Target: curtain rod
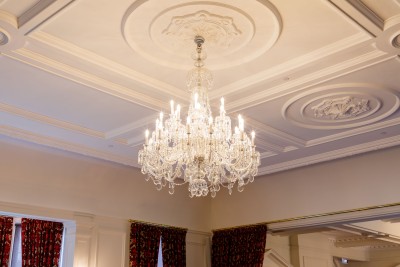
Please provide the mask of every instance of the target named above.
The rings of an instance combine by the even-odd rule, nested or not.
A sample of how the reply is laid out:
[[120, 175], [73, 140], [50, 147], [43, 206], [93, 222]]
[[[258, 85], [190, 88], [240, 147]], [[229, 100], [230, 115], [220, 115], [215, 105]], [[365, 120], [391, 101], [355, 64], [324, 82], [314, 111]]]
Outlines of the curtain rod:
[[130, 219], [128, 221], [131, 223], [139, 223], [155, 226], [167, 228], [171, 228], [175, 229], [184, 230], [188, 231], [188, 228], [179, 227], [173, 226], [162, 224], [155, 223], [143, 221]]
[[253, 224], [245, 225], [230, 227], [223, 228], [212, 230], [212, 232], [224, 230], [234, 229], [238, 228], [245, 227], [260, 225], [267, 225], [276, 223], [280, 223], [309, 219], [322, 217], [349, 213], [355, 212], [359, 212], [371, 210], [382, 208], [386, 208], [400, 206], [400, 202], [397, 203], [386, 204], [380, 205], [372, 206], [361, 208], [352, 209], [333, 212], [332, 212], [310, 215], [303, 216], [284, 219], [280, 219], [271, 221], [264, 222]]
[[263, 225], [267, 225], [269, 223], [265, 222], [260, 223], [250, 224], [237, 226], [222, 228], [212, 230], [212, 232], [221, 231], [234, 229], [246, 227], [257, 226]]

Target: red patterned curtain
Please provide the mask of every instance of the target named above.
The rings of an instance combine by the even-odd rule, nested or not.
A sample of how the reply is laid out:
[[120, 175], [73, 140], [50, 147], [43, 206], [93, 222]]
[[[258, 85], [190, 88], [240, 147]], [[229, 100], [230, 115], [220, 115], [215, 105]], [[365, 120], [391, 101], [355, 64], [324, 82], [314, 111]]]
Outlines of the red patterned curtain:
[[186, 237], [187, 229], [172, 228], [168, 227], [162, 227], [162, 247], [163, 267], [186, 267]]
[[13, 223], [13, 218], [11, 217], [0, 217], [0, 267], [7, 267], [9, 263], [12, 237]]
[[59, 267], [60, 253], [62, 244], [63, 224], [58, 222], [54, 222], [23, 218], [21, 222], [22, 248], [22, 267]]
[[267, 227], [264, 225], [257, 225], [253, 226], [249, 226], [218, 231], [213, 232], [212, 245], [212, 267], [235, 267], [239, 266], [244, 267], [262, 267], [263, 263], [266, 241]]
[[158, 252], [161, 233], [160, 227], [142, 223], [135, 222], [131, 224], [130, 239], [130, 267], [156, 267], [158, 260]]

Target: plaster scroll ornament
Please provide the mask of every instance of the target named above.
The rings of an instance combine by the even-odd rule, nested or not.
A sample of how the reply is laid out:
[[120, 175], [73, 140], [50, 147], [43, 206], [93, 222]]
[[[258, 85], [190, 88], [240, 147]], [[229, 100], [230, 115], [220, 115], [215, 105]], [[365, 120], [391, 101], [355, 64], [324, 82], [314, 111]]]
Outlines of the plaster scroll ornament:
[[370, 110], [369, 101], [368, 99], [354, 98], [356, 97], [347, 96], [346, 97], [325, 99], [319, 104], [311, 108], [314, 112], [314, 116], [317, 118], [336, 120], [351, 118], [356, 117]]
[[185, 41], [193, 42], [193, 36], [202, 36], [206, 39], [208, 44], [224, 47], [229, 47], [232, 42], [237, 36], [241, 35], [241, 32], [234, 23], [233, 18], [225, 16], [221, 16], [204, 11], [198, 11], [198, 12], [182, 16], [178, 16], [172, 17], [171, 21], [167, 28], [162, 33], [168, 36], [173, 36]]

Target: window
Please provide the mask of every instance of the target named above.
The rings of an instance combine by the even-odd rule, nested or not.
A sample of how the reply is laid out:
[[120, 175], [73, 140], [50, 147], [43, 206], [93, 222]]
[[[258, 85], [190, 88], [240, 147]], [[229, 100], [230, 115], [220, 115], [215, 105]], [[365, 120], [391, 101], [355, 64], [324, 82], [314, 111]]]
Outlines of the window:
[[157, 267], [163, 267], [162, 251], [162, 241], [160, 236], [159, 250], [158, 253], [158, 262]]
[[13, 239], [13, 242], [11, 254], [11, 266], [9, 267], [22, 267], [22, 249], [21, 244], [22, 240], [21, 235], [21, 228], [20, 219], [18, 223], [15, 223]]
[[[59, 260], [59, 267], [66, 266], [73, 266], [69, 264], [63, 264], [65, 263], [63, 255], [64, 252], [66, 229], [65, 223], [62, 223], [48, 220], [34, 219], [28, 219], [17, 218], [13, 217], [14, 224], [11, 244], [10, 259], [10, 267], [22, 267], [22, 228], [26, 229], [26, 235], [28, 241], [26, 245], [31, 249], [34, 248], [38, 255], [42, 260]], [[49, 255], [43, 252], [50, 248], [56, 249], [57, 244], [61, 244], [59, 254]], [[50, 231], [55, 234], [51, 234], [49, 239], [46, 236]]]

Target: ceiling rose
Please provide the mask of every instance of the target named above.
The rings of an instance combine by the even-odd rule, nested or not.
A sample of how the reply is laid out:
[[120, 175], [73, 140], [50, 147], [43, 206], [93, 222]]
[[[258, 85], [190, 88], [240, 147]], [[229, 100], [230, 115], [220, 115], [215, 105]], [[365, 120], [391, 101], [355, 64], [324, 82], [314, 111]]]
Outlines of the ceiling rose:
[[256, 58], [271, 48], [278, 39], [281, 29], [281, 22], [279, 14], [273, 5], [267, 1], [249, 1], [243, 2], [222, 0], [216, 1], [182, 1], [178, 2], [171, 0], [160, 1], [152, 0], [135, 2], [126, 12], [122, 23], [123, 34], [127, 43], [134, 51], [150, 61], [173, 68], [185, 69], [188, 65], [194, 36], [201, 35], [207, 40], [208, 66], [214, 70], [238, 65]]
[[283, 107], [282, 111], [284, 118], [292, 123], [305, 128], [314, 129], [343, 129], [362, 126], [379, 121], [389, 116], [399, 108], [400, 101], [396, 94], [389, 90], [368, 84], [339, 84], [308, 91], [289, 100]]

